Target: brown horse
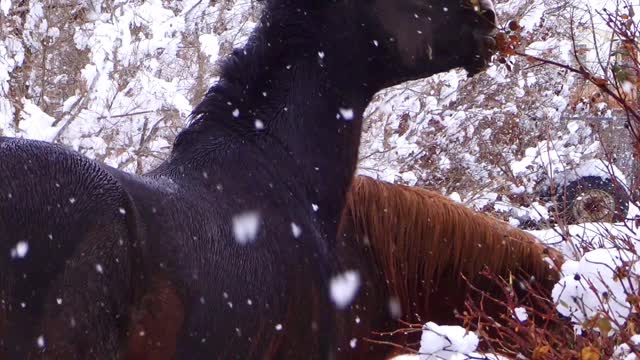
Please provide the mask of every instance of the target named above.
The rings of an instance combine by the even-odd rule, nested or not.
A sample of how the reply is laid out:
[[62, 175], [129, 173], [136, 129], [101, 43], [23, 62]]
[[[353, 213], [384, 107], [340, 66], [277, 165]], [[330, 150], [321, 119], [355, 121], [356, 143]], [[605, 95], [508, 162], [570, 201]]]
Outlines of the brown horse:
[[[364, 339], [373, 337], [373, 332], [391, 331], [403, 326], [397, 320], [412, 323], [432, 321], [442, 324], [463, 324], [455, 313], [463, 311], [465, 299], [473, 293], [472, 286], [501, 299], [501, 290], [480, 273], [485, 269], [505, 278], [513, 277], [531, 280], [531, 276], [544, 289], [550, 292], [559, 277], [555, 266], [543, 258], [550, 257], [555, 265], [562, 262], [562, 256], [552, 249], [548, 249], [527, 233], [486, 215], [475, 212], [437, 193], [415, 187], [396, 185], [358, 175], [353, 182], [342, 220], [337, 253], [344, 269], [358, 269], [362, 280], [360, 296], [340, 324], [341, 330], [352, 334], [353, 342], [360, 345], [352, 350], [367, 353], [373, 357], [386, 358], [391, 348], [368, 343]], [[488, 307], [486, 311], [496, 317], [506, 309], [500, 307]]]

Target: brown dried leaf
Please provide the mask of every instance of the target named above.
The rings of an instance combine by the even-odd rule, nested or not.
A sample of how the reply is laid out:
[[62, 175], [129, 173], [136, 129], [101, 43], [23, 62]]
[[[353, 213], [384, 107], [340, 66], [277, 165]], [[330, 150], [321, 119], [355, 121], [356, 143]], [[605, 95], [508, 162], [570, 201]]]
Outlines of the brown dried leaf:
[[515, 20], [510, 20], [508, 24], [508, 28], [512, 31], [519, 31], [521, 28], [520, 24]]
[[532, 360], [542, 360], [547, 359], [547, 357], [551, 351], [551, 347], [548, 345], [543, 345], [545, 346], [540, 346], [534, 349], [532, 356]]
[[598, 320], [597, 326], [601, 333], [602, 334], [608, 334], [612, 330], [612, 326], [610, 320], [607, 318], [603, 317]]
[[507, 34], [503, 32], [498, 32], [495, 37], [496, 43], [496, 47], [499, 52], [503, 52], [507, 49], [509, 44]]
[[586, 347], [581, 350], [581, 360], [600, 360], [600, 353], [598, 349], [594, 347], [588, 346], [590, 347]]

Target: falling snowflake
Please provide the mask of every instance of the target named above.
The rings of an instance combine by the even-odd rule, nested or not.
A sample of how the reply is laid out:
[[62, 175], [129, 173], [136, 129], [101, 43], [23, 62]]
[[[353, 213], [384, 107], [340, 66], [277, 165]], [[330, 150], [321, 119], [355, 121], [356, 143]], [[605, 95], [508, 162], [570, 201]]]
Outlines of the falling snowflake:
[[292, 222], [291, 225], [291, 230], [294, 237], [295, 238], [299, 238], [302, 232], [302, 230], [296, 223]]
[[354, 116], [354, 110], [350, 108], [340, 108], [339, 111], [341, 117], [346, 120], [353, 120]]
[[37, 339], [37, 346], [40, 348], [44, 348], [45, 344], [45, 340], [43, 335], [40, 335]]
[[29, 246], [27, 242], [23, 241], [21, 241], [16, 244], [14, 248], [12, 248], [10, 253], [12, 258], [24, 258], [27, 254], [29, 250]]
[[259, 230], [260, 217], [258, 211], [247, 211], [237, 215], [232, 218], [233, 230], [234, 238], [239, 244], [244, 245], [255, 241]]
[[346, 308], [353, 300], [360, 286], [360, 276], [358, 272], [353, 270], [350, 270], [332, 278], [330, 284], [331, 297], [337, 308], [342, 309]]

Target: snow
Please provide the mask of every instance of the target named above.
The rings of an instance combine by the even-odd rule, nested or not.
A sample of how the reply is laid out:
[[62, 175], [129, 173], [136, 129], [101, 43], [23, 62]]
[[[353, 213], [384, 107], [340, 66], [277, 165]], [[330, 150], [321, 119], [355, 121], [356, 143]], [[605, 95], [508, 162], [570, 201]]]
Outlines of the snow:
[[340, 107], [339, 112], [340, 115], [343, 119], [348, 121], [353, 120], [354, 116], [354, 110], [350, 108], [341, 108]]
[[243, 246], [256, 240], [259, 230], [260, 222], [260, 214], [256, 211], [246, 211], [232, 217], [232, 228], [235, 241]]
[[521, 307], [516, 307], [514, 310], [514, 315], [517, 320], [521, 322], [526, 322], [528, 319], [528, 315], [527, 310]]
[[[589, 223], [567, 226], [566, 231], [570, 241], [564, 240], [559, 229], [538, 230], [530, 232], [543, 242], [549, 244], [562, 251], [568, 260], [562, 265], [562, 277], [552, 290], [552, 297], [556, 303], [557, 310], [563, 315], [569, 317], [578, 328], [599, 319], [606, 314], [607, 324], [602, 330], [606, 330], [609, 335], [616, 333], [632, 311], [632, 305], [627, 301], [629, 289], [638, 289], [638, 279], [634, 274], [640, 273], [640, 259], [637, 254], [640, 253], [640, 238], [637, 226], [630, 222], [617, 224]], [[619, 276], [626, 272], [631, 276]], [[600, 327], [595, 327], [594, 330], [601, 331]], [[635, 211], [633, 206], [629, 214]], [[583, 248], [592, 249], [583, 252]]]
[[525, 32], [530, 32], [535, 30], [541, 23], [542, 18], [546, 9], [545, 2], [533, 2], [530, 9], [527, 12], [519, 21], [519, 25], [523, 27]]
[[[193, 108], [192, 88], [196, 82], [194, 58], [199, 51], [207, 61], [202, 66], [202, 81], [206, 87], [216, 79], [213, 69], [223, 47], [228, 52], [228, 44], [241, 45], [255, 24], [251, 19], [251, 13], [260, 7], [243, 3], [234, 7], [195, 1], [187, 1], [180, 3], [155, 0], [134, 3], [126, 2], [114, 7], [102, 7], [100, 2], [93, 2], [87, 14], [86, 21], [80, 22], [72, 32], [64, 24], [47, 22], [49, 8], [43, 7], [40, 1], [29, 2], [30, 6], [25, 24], [24, 39], [15, 39], [12, 30], [2, 34], [0, 44], [0, 132], [5, 135], [60, 141], [91, 157], [99, 157], [110, 165], [132, 171], [148, 170], [165, 155], [177, 129]], [[61, 91], [61, 98], [40, 97], [39, 81], [29, 87], [35, 93], [17, 102], [9, 102], [7, 96], [11, 72], [25, 60], [23, 46], [29, 47], [37, 59], [42, 46], [41, 38], [46, 36], [48, 41], [65, 40], [73, 33], [73, 42], [48, 50], [47, 56], [59, 62], [59, 56], [71, 56], [73, 63], [64, 60], [66, 64], [79, 64], [78, 73], [56, 73], [56, 67], [46, 70], [59, 81], [74, 81], [77, 91]], [[46, 118], [28, 103], [29, 112], [22, 112], [19, 121], [12, 121], [15, 113], [15, 104], [28, 101], [41, 109], [48, 108]], [[141, 153], [143, 168], [136, 168], [136, 162], [129, 159]], [[1, 0], [0, 10], [8, 12], [12, 2]], [[146, 138], [150, 139], [138, 149], [132, 139]], [[186, 40], [195, 40], [196, 47], [184, 47]], [[218, 21], [232, 26], [213, 26]], [[153, 128], [151, 136], [142, 132]], [[70, 48], [71, 55], [61, 52]], [[13, 129], [13, 124], [18, 124], [21, 129]], [[75, 56], [74, 51], [87, 55]], [[54, 117], [58, 127], [52, 127]]]
[[8, 15], [10, 10], [11, 10], [12, 4], [11, 0], [0, 0], [0, 10], [5, 16]]
[[53, 126], [56, 120], [44, 112], [30, 100], [25, 99], [23, 104], [22, 119], [19, 124], [20, 136], [36, 140], [47, 141], [53, 141], [60, 128], [59, 126]]
[[360, 274], [354, 270], [349, 270], [332, 278], [330, 282], [330, 294], [332, 300], [338, 309], [344, 309], [352, 303], [360, 286]]
[[37, 338], [36, 343], [39, 348], [44, 348], [45, 344], [45, 341], [44, 336], [41, 335]]
[[424, 325], [420, 345], [420, 360], [436, 359], [451, 360], [458, 360], [467, 359], [477, 348], [479, 341], [478, 336], [459, 326], [441, 326], [432, 322], [428, 322]]
[[[628, 344], [621, 344], [615, 348], [614, 352], [612, 355], [612, 360], [638, 360], [637, 356]], [[629, 343], [635, 346], [640, 346], [640, 335], [633, 335], [630, 339]]]
[[15, 247], [11, 249], [10, 254], [12, 258], [25, 258], [29, 250], [29, 244], [25, 241], [19, 241], [15, 246]]
[[540, 57], [547, 57], [550, 55], [566, 64], [571, 62], [571, 53], [572, 45], [569, 40], [551, 39], [550, 40], [533, 42], [526, 47], [525, 52], [530, 55]]
[[462, 199], [459, 193], [455, 192], [449, 194], [449, 198], [455, 202], [457, 203], [461, 203], [462, 201]]
[[302, 233], [302, 229], [296, 223], [292, 222], [291, 224], [291, 228], [292, 234], [296, 239], [299, 238]]
[[602, 313], [608, 313], [612, 318], [611, 329], [608, 336], [618, 330], [618, 324], [622, 324], [629, 315], [633, 306], [627, 302], [627, 296], [628, 288], [638, 288], [638, 280], [631, 278], [619, 279], [616, 271], [626, 262], [633, 264], [634, 273], [638, 273], [638, 257], [632, 253], [617, 249], [597, 249], [586, 253], [578, 262], [568, 260], [563, 266], [562, 271], [565, 276], [555, 286], [552, 293], [553, 300], [558, 303], [557, 310], [563, 315], [569, 317], [577, 324], [583, 324]]
[[620, 169], [619, 169], [614, 165], [604, 162], [606, 161], [595, 159], [584, 161], [574, 170], [573, 177], [567, 178], [567, 181], [572, 181], [579, 178], [589, 176], [594, 176], [606, 179], [614, 177], [624, 186], [628, 184], [625, 176]]
[[[567, 226], [565, 234], [557, 228], [529, 231], [533, 235], [544, 244], [548, 244], [558, 249], [568, 258], [579, 258], [582, 254], [576, 251], [576, 246], [587, 246], [593, 248], [611, 248], [618, 245], [618, 239], [631, 239], [636, 246], [640, 246], [640, 236], [637, 228], [630, 222], [613, 224], [605, 223], [584, 223]], [[564, 241], [563, 234], [570, 236], [571, 242]], [[636, 211], [631, 206], [629, 215]]]

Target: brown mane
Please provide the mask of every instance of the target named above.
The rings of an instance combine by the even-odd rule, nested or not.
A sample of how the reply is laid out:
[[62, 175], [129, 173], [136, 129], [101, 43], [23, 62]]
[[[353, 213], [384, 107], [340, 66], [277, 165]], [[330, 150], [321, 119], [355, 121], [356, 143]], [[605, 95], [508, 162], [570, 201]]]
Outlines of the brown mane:
[[[453, 308], [463, 302], [469, 290], [460, 274], [464, 275], [471, 283], [481, 288], [488, 286], [482, 283], [480, 272], [486, 268], [507, 279], [513, 274], [532, 276], [550, 290], [558, 276], [557, 270], [553, 269], [544, 257], [554, 256], [554, 262], [563, 260], [556, 252], [548, 250], [531, 235], [484, 214], [477, 213], [435, 192], [413, 187], [392, 184], [357, 175], [352, 185], [342, 221], [342, 231], [352, 231], [357, 241], [365, 243], [369, 249], [376, 267], [387, 284], [389, 296], [396, 297], [401, 303], [405, 321], [416, 320], [413, 316], [429, 318], [421, 320], [441, 319], [445, 322], [451, 322]], [[448, 314], [438, 314], [444, 311]]]

